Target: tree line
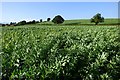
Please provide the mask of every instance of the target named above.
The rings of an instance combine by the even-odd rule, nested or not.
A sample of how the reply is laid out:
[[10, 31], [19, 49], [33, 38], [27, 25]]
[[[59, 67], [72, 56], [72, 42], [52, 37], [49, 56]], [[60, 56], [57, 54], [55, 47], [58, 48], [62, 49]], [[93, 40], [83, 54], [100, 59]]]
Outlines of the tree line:
[[[17, 26], [29, 24], [35, 24], [36, 23], [43, 22], [43, 20], [41, 18], [40, 21], [35, 21], [35, 20], [27, 22], [24, 20], [17, 23], [16, 22], [12, 22], [9, 24], [2, 24], [2, 26]], [[97, 13], [97, 14], [93, 16], [90, 20], [91, 23], [93, 23], [94, 21], [95, 25], [98, 25], [98, 23], [104, 22], [104, 17], [102, 17], [100, 13]], [[65, 21], [63, 17], [59, 15], [56, 16], [51, 20], [51, 18], [47, 18], [48, 23], [50, 21], [52, 21], [54, 24], [61, 24]]]

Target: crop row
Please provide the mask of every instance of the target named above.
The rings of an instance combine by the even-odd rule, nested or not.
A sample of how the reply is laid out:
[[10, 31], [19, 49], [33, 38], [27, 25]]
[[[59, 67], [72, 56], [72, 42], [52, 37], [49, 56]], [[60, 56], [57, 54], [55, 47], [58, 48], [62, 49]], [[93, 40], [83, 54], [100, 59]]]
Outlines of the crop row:
[[60, 27], [60, 25], [57, 29], [57, 27], [52, 28], [48, 27], [44, 27], [40, 28], [39, 27], [19, 28], [3, 28], [2, 41], [2, 72], [2, 78], [3, 80], [14, 79], [25, 79], [56, 80], [70, 80], [68, 79], [77, 80], [107, 80], [111, 80], [115, 79], [116, 80], [120, 79], [120, 51], [119, 32], [118, 28], [114, 27], [101, 27], [95, 28], [83, 27], [85, 28], [79, 27], [69, 27]]

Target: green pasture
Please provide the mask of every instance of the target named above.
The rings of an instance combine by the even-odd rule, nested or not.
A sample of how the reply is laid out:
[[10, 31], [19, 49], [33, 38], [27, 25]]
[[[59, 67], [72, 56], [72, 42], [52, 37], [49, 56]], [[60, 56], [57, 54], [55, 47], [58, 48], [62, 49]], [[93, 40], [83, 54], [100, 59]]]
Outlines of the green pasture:
[[[92, 25], [90, 24], [94, 25], [96, 23], [92, 23], [91, 24], [90, 19], [75, 19], [73, 20], [65, 20], [63, 24], [61, 25]], [[120, 23], [118, 20], [119, 19], [113, 18], [107, 18], [109, 19], [105, 19], [103, 23], [99, 23], [99, 24], [108, 25], [114, 25], [118, 23]], [[54, 25], [54, 22], [53, 24], [50, 20], [50, 22], [45, 21], [41, 23], [37, 23], [39, 24], [44, 25]]]

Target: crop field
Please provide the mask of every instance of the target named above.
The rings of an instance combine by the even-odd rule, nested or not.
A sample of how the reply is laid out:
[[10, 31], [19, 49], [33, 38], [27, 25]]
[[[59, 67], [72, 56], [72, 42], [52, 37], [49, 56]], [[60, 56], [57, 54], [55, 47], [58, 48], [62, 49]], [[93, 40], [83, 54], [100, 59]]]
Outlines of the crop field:
[[6, 27], [2, 28], [2, 34], [0, 34], [1, 38], [0, 43], [2, 43], [2, 51], [0, 55], [2, 55], [2, 79], [5, 80], [58, 80], [119, 80], [120, 78], [120, 28], [115, 26], [62, 26], [44, 26], [40, 25], [36, 24], [38, 25], [28, 25], [13, 27]]

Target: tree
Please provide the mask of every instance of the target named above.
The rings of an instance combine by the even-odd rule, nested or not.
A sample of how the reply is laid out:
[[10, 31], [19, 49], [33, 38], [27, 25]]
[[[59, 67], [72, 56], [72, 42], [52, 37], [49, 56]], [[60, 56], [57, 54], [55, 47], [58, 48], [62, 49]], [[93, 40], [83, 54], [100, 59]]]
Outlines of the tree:
[[10, 22], [10, 26], [11, 25], [15, 26], [16, 24], [16, 22]]
[[59, 15], [58, 15], [54, 17], [52, 21], [52, 22], [56, 24], [60, 24], [64, 22], [64, 19]]
[[36, 21], [34, 20], [32, 21], [33, 25]]
[[35, 23], [39, 23], [39, 21], [35, 21]]
[[95, 24], [96, 25], [101, 22], [104, 22], [104, 17], [101, 17], [101, 14], [97, 13], [95, 16], [94, 15], [92, 19], [91, 17], [91, 22], [94, 22]]
[[18, 21], [17, 25], [25, 25], [26, 23], [26, 21], [24, 20], [19, 22]]
[[11, 25], [14, 23], [10, 22], [10, 26]]
[[40, 19], [40, 22], [42, 22], [42, 19]]
[[50, 18], [47, 18], [47, 21], [50, 21]]
[[6, 26], [4, 25], [6, 24], [2, 24], [2, 27]]

